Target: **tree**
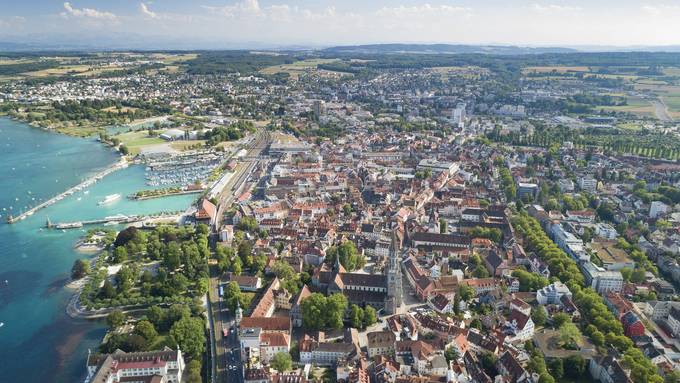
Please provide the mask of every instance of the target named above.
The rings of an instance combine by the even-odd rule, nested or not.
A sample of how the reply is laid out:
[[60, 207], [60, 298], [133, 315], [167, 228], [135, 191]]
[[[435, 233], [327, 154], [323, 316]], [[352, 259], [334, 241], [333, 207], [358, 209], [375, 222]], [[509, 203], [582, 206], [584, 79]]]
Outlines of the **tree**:
[[88, 260], [76, 259], [72, 267], [71, 274], [71, 278], [75, 280], [80, 279], [86, 276], [90, 269], [90, 264]]
[[155, 328], [161, 328], [159, 327], [163, 324], [164, 318], [164, 310], [158, 306], [153, 305], [149, 308], [146, 313], [146, 316], [149, 322], [154, 325]]
[[475, 291], [472, 287], [465, 285], [460, 285], [458, 290], [458, 294], [463, 301], [467, 302], [474, 297], [475, 293]]
[[142, 320], [137, 323], [133, 332], [134, 333], [143, 337], [148, 343], [152, 343], [156, 338], [158, 334], [154, 326], [150, 321], [146, 320]]
[[457, 350], [453, 346], [446, 348], [444, 355], [447, 361], [448, 362], [449, 362], [453, 360], [457, 360], [460, 356]]
[[368, 305], [364, 308], [364, 314], [363, 318], [364, 324], [364, 328], [368, 327], [376, 323], [377, 321], [377, 315], [376, 311], [372, 306]]
[[646, 278], [645, 271], [645, 270], [641, 268], [637, 268], [631, 272], [630, 281], [633, 283], [639, 283], [644, 282]]
[[363, 328], [363, 322], [364, 312], [358, 305], [354, 304], [352, 304], [350, 308], [350, 315], [349, 313], [350, 322], [351, 326], [355, 328], [359, 329]]
[[568, 314], [562, 313], [558, 313], [554, 315], [552, 319], [553, 319], [554, 327], [557, 328], [561, 328], [563, 324], [569, 322], [567, 321], [571, 321], [571, 319]]
[[292, 279], [296, 275], [294, 270], [289, 263], [281, 260], [276, 260], [272, 266], [271, 270], [276, 276], [278, 278], [282, 280]]
[[558, 380], [562, 378], [564, 375], [564, 368], [562, 359], [558, 358], [554, 358], [550, 363], [550, 373], [554, 378]]
[[290, 370], [292, 366], [292, 358], [288, 352], [279, 352], [274, 355], [271, 361], [271, 367], [276, 370], [280, 372], [284, 372]]
[[128, 257], [128, 253], [126, 247], [122, 246], [121, 246], [114, 248], [113, 255], [113, 262], [116, 263], [121, 263], [126, 261]]
[[100, 291], [100, 295], [105, 298], [112, 299], [110, 298], [115, 298], [117, 294], [115, 289], [109, 279], [106, 279]]
[[348, 304], [347, 299], [343, 294], [337, 293], [327, 298], [327, 302], [326, 311], [327, 319], [326, 326], [335, 329], [339, 329], [343, 327], [343, 320], [344, 314]]
[[118, 327], [122, 326], [126, 319], [125, 315], [122, 311], [118, 310], [115, 310], [108, 314], [107, 319], [107, 324], [111, 330], [115, 329]]
[[584, 359], [579, 355], [571, 355], [564, 360], [564, 369], [566, 377], [576, 379], [582, 376], [582, 375], [585, 370], [586, 364]]
[[198, 318], [185, 317], [174, 323], [171, 328], [169, 334], [173, 342], [179, 346], [181, 350], [188, 354], [191, 358], [195, 359], [199, 358], [205, 349], [204, 325], [202, 320]]
[[337, 257], [342, 265], [347, 271], [351, 271], [359, 269], [364, 266], [366, 261], [364, 256], [359, 253], [354, 243], [350, 241], [344, 241], [338, 246], [332, 246], [326, 251], [326, 255], [329, 262], [334, 262]]
[[547, 320], [547, 315], [545, 311], [542, 306], [541, 308], [540, 305], [538, 308], [532, 311], [532, 313], [531, 317], [536, 326], [544, 326]]
[[120, 153], [124, 155], [128, 155], [129, 154], [129, 150], [127, 146], [123, 145], [120, 145], [119, 148]]
[[186, 365], [187, 383], [202, 383], [201, 370], [202, 368], [200, 360], [196, 359], [193, 359]]
[[562, 347], [570, 349], [576, 349], [581, 339], [581, 334], [579, 330], [574, 323], [570, 322], [566, 322], [559, 327], [560, 339]]
[[447, 221], [443, 219], [440, 219], [439, 222], [439, 228], [440, 234], [446, 234], [448, 230], [447, 223]]
[[631, 268], [625, 267], [621, 269], [620, 272], [625, 282], [629, 282], [630, 281], [633, 270]]

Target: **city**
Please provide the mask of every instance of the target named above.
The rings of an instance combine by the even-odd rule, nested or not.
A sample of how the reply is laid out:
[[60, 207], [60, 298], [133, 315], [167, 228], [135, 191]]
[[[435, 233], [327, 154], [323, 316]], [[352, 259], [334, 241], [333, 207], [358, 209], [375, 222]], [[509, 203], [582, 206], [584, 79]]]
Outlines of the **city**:
[[[9, 381], [281, 383], [328, 382], [365, 383], [420, 383], [679, 382], [680, 378], [680, 55], [675, 49], [586, 49], [512, 45], [403, 43], [255, 49], [66, 49], [0, 48], [0, 157], [4, 162], [0, 220], [0, 359], [11, 361]], [[16, 357], [30, 349], [60, 372], [31, 371]], [[114, 19], [99, 11], [64, 3], [64, 18]], [[163, 18], [141, 2], [141, 12], [153, 20]]]

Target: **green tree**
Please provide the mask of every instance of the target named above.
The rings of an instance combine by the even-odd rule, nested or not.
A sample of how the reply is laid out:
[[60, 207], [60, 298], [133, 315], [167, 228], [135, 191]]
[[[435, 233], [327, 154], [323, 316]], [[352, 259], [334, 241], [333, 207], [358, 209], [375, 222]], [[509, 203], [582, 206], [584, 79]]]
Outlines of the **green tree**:
[[644, 282], [646, 278], [645, 274], [645, 270], [641, 268], [637, 268], [631, 273], [630, 280], [633, 283], [640, 283]]
[[542, 307], [538, 306], [534, 311], [533, 309], [531, 317], [536, 326], [544, 326], [547, 320], [547, 315], [545, 311]]
[[453, 346], [449, 346], [445, 351], [444, 355], [448, 363], [449, 362], [453, 360], [457, 360], [460, 356], [457, 350]]
[[571, 319], [568, 314], [564, 313], [557, 313], [552, 317], [555, 329], [556, 328], [561, 328], [563, 324], [571, 321]]
[[204, 324], [202, 320], [198, 318], [185, 317], [174, 323], [171, 328], [169, 334], [173, 343], [178, 345], [180, 349], [194, 359], [200, 358], [205, 348]]
[[580, 378], [583, 374], [586, 367], [586, 363], [584, 359], [579, 355], [572, 355], [564, 359], [564, 369], [566, 377], [575, 379]]
[[146, 320], [140, 320], [135, 326], [134, 333], [143, 337], [148, 343], [152, 343], [157, 338], [158, 334], [154, 326], [150, 321]]
[[125, 262], [128, 258], [128, 253], [126, 247], [122, 246], [119, 246], [114, 249], [113, 254], [113, 262], [116, 263], [120, 263]]
[[292, 366], [292, 358], [288, 352], [279, 352], [274, 355], [271, 361], [271, 367], [276, 370], [280, 372], [284, 372], [290, 370]]
[[355, 328], [359, 329], [363, 328], [363, 322], [364, 312], [358, 305], [354, 304], [352, 304], [350, 308], [350, 315], [349, 313], [350, 322], [351, 326]]
[[186, 368], [186, 379], [187, 383], [202, 383], [201, 370], [202, 368], [200, 360], [194, 359], [187, 363]]
[[567, 322], [562, 324], [559, 328], [560, 340], [562, 344], [562, 347], [570, 349], [576, 349], [581, 339], [581, 334], [579, 330], [573, 322]]
[[363, 319], [364, 323], [364, 328], [368, 327], [376, 323], [377, 321], [377, 312], [372, 306], [368, 305], [364, 308], [364, 314]]
[[550, 363], [550, 373], [555, 379], [560, 380], [564, 375], [564, 368], [562, 359], [558, 358], [554, 358]]
[[439, 228], [440, 234], [446, 234], [448, 231], [448, 225], [446, 220], [442, 219], [440, 219], [439, 222]]
[[118, 310], [113, 310], [115, 311], [110, 312], [107, 317], [107, 324], [111, 330], [115, 329], [121, 326], [122, 326], [125, 321], [126, 317], [124, 313], [122, 311]]
[[75, 280], [85, 277], [89, 272], [90, 268], [90, 264], [88, 260], [76, 259], [72, 267], [71, 272], [71, 278]]

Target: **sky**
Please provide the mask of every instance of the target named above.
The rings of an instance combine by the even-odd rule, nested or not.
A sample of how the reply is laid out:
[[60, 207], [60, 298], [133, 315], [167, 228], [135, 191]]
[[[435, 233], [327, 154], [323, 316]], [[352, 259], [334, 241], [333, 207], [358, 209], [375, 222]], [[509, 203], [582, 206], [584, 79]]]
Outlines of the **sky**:
[[60, 44], [110, 45], [155, 48], [199, 48], [321, 46], [379, 43], [425, 43], [496, 44], [530, 46], [658, 46], [680, 44], [680, 0], [562, 0], [450, 0], [446, 1], [384, 0], [300, 0], [72, 0], [65, 2], [57, 0], [0, 0], [0, 42], [22, 43], [33, 42]]

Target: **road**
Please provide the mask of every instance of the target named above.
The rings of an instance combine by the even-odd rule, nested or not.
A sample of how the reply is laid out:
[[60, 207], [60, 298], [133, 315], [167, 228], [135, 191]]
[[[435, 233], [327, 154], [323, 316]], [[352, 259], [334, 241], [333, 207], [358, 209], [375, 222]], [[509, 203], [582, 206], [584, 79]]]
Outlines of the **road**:
[[[233, 317], [219, 295], [219, 272], [215, 264], [210, 267], [209, 310], [209, 317], [212, 373], [212, 383], [242, 383], [243, 379], [238, 340], [236, 334], [232, 329], [234, 324]], [[269, 145], [271, 141], [269, 133], [263, 130], [258, 130], [254, 135], [253, 139], [247, 146], [247, 154], [242, 159], [234, 170], [234, 174], [218, 194], [218, 210], [216, 228], [220, 227], [224, 211], [230, 207], [238, 195], [243, 192], [243, 188], [250, 176], [261, 160], [262, 155]], [[214, 232], [210, 239], [214, 248], [217, 236]], [[227, 336], [223, 335], [226, 328]]]
[[668, 109], [666, 105], [661, 98], [660, 98], [650, 101], [654, 107], [655, 109], [655, 114], [658, 119], [665, 122], [666, 121], [673, 121], [673, 119], [668, 112]]

